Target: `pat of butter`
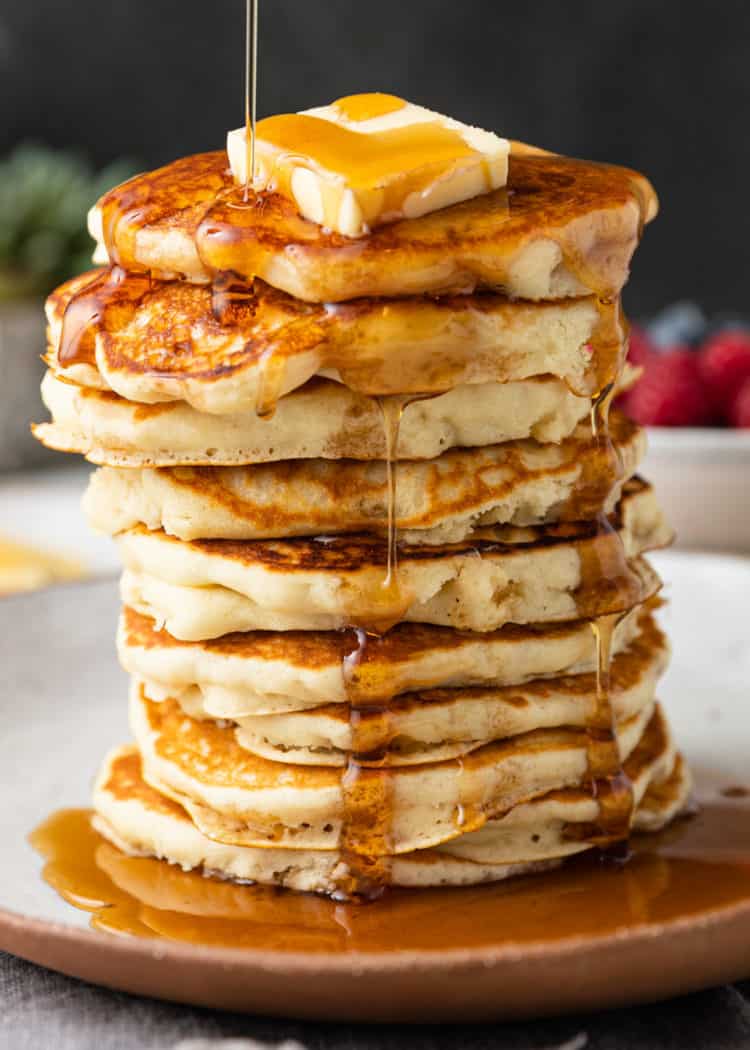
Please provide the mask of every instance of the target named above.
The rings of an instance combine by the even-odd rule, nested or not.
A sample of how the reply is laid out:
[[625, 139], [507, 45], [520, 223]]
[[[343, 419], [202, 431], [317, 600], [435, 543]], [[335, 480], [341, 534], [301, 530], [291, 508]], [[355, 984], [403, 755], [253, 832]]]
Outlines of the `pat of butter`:
[[[303, 217], [348, 237], [361, 237], [378, 225], [404, 218], [415, 218], [506, 185], [510, 142], [489, 132], [462, 123], [391, 95], [374, 93], [346, 97], [326, 106], [264, 119], [257, 124], [253, 189], [277, 192], [292, 200]], [[236, 181], [244, 185], [250, 158], [245, 127], [228, 133], [227, 149], [231, 170]]]

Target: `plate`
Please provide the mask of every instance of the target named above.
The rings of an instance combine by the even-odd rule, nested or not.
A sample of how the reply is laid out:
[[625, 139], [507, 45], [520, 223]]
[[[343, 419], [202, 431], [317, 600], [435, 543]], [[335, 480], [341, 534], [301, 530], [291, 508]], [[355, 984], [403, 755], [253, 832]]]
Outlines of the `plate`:
[[[311, 953], [299, 949], [299, 936], [288, 950], [199, 946], [170, 940], [118, 937], [91, 930], [87, 913], [69, 906], [41, 879], [42, 860], [27, 842], [28, 833], [55, 809], [88, 805], [91, 776], [106, 748], [126, 738], [126, 677], [116, 666], [113, 635], [117, 611], [116, 587], [111, 580], [65, 586], [0, 602], [0, 666], [3, 680], [0, 785], [3, 801], [3, 877], [0, 881], [0, 948], [53, 969], [124, 991], [194, 1004], [270, 1015], [343, 1021], [456, 1021], [528, 1016], [619, 1005], [667, 997], [750, 975], [750, 889], [744, 900], [715, 900], [683, 914], [663, 909], [671, 891], [668, 878], [652, 900], [641, 901], [638, 922], [600, 930], [588, 922], [578, 934], [517, 940], [501, 933], [474, 949], [459, 949], [450, 944], [385, 952], [368, 950], [361, 937], [349, 951], [345, 921], [336, 950]], [[720, 556], [667, 553], [653, 559], [666, 580], [670, 604], [662, 614], [675, 646], [675, 657], [661, 694], [681, 746], [694, 770], [700, 800], [740, 817], [750, 846], [750, 807], [737, 788], [748, 784], [750, 645], [750, 561]], [[461, 922], [460, 891], [440, 890], [450, 929]], [[716, 861], [734, 848], [717, 829]], [[526, 883], [527, 893], [538, 885], [541, 910], [545, 883]]]
[[684, 548], [745, 552], [750, 553], [750, 488], [747, 484], [750, 468], [750, 431], [721, 428], [648, 427], [648, 455], [643, 466], [643, 472], [659, 493], [659, 500], [670, 522], [676, 530], [679, 544]]

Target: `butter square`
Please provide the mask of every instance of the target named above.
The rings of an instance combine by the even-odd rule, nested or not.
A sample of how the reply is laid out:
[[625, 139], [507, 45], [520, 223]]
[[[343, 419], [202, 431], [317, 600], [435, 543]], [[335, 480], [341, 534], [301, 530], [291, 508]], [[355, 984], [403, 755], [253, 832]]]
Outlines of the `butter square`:
[[[417, 217], [504, 186], [507, 180], [509, 141], [390, 95], [375, 93], [352, 96], [300, 113], [267, 118], [257, 124], [254, 189], [281, 193], [291, 199], [304, 217], [335, 232], [354, 238], [363, 236], [382, 223]], [[237, 182], [244, 183], [249, 159], [245, 127], [228, 132], [227, 145], [230, 167]]]

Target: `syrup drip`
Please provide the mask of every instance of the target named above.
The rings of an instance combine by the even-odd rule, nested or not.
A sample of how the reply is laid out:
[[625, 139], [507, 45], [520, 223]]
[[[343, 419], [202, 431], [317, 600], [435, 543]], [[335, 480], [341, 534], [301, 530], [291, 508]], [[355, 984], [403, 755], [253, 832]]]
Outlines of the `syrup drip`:
[[[591, 838], [599, 847], [611, 846], [628, 841], [634, 802], [632, 786], [622, 766], [618, 750], [616, 722], [610, 699], [610, 677], [613, 635], [621, 614], [606, 615], [590, 621], [596, 656], [596, 697], [592, 714], [586, 725], [587, 741], [588, 777], [599, 804], [597, 831]], [[596, 518], [597, 532], [592, 552], [581, 561], [582, 584], [593, 579], [601, 592], [622, 593], [634, 604], [641, 599], [639, 582], [629, 568], [620, 533], [612, 528], [606, 516], [601, 512]], [[613, 488], [622, 478], [622, 464], [609, 432], [609, 414], [614, 388], [610, 383], [595, 397], [591, 412], [591, 437], [608, 466], [608, 473]], [[625, 355], [625, 331], [621, 319], [619, 301], [600, 300], [600, 318], [599, 337], [607, 353], [621, 366]]]
[[[596, 526], [595, 542], [582, 554], [580, 591], [590, 599], [598, 593], [603, 601], [621, 595], [631, 607], [642, 599], [639, 580], [629, 567], [620, 533], [611, 526], [602, 507], [623, 476], [623, 466], [609, 429], [609, 414], [616, 379], [624, 364], [627, 346], [627, 323], [622, 314], [619, 296], [598, 278], [577, 245], [561, 245], [565, 262], [570, 271], [597, 296], [598, 319], [589, 346], [592, 357], [592, 371], [599, 385], [594, 394], [590, 417], [592, 442], [597, 453], [590, 461], [589, 476], [583, 471], [578, 510], [582, 520], [594, 518]], [[596, 666], [596, 689], [595, 702], [586, 723], [588, 777], [592, 792], [598, 801], [597, 826], [592, 829], [574, 829], [572, 834], [583, 834], [599, 847], [627, 847], [634, 804], [632, 785], [623, 768], [618, 751], [616, 722], [610, 699], [610, 677], [613, 632], [625, 611], [590, 619]], [[587, 503], [594, 493], [599, 507]]]
[[595, 845], [605, 846], [628, 839], [633, 807], [632, 784], [623, 769], [618, 750], [615, 719], [610, 699], [610, 676], [613, 635], [621, 615], [614, 614], [590, 621], [596, 649], [596, 692], [593, 712], [586, 724], [588, 773], [593, 791], [599, 803], [598, 834], [589, 837]]
[[367, 661], [368, 653], [379, 644], [385, 632], [402, 618], [410, 602], [402, 590], [398, 569], [396, 460], [401, 419], [410, 399], [406, 396], [376, 398], [383, 421], [387, 476], [387, 571], [379, 589], [368, 596], [369, 624], [354, 626], [355, 648], [345, 656], [342, 667], [349, 707], [351, 745], [342, 782], [344, 805], [341, 838], [342, 856], [346, 872], [339, 885], [341, 897], [361, 896], [372, 899], [380, 895], [390, 881], [390, 841], [393, 811], [393, 784], [390, 772], [384, 765], [393, 730], [388, 702], [390, 695], [385, 676]]
[[383, 588], [387, 593], [395, 589], [394, 597], [398, 597], [399, 593], [396, 514], [397, 510], [396, 502], [397, 496], [396, 480], [397, 466], [397, 447], [401, 421], [405, 408], [414, 398], [396, 395], [397, 396], [376, 398], [383, 422], [387, 476], [387, 570]]
[[384, 764], [394, 733], [389, 703], [393, 696], [393, 687], [386, 674], [387, 662], [377, 661], [377, 652], [385, 634], [403, 618], [411, 602], [411, 597], [401, 580], [398, 563], [397, 496], [397, 462], [399, 430], [404, 411], [413, 402], [435, 395], [398, 395], [376, 398], [383, 421], [387, 476], [387, 566], [384, 580], [367, 596], [368, 622], [354, 625], [355, 646], [344, 658], [342, 668], [349, 706], [351, 746], [342, 783], [344, 802], [342, 840], [347, 872], [341, 891], [342, 896], [378, 896], [390, 882], [390, 834], [393, 816], [392, 779], [390, 771]]
[[257, 416], [262, 419], [269, 419], [273, 417], [280, 397], [286, 373], [286, 360], [281, 354], [277, 353], [275, 347], [271, 346], [261, 355], [261, 379], [255, 405], [255, 411]]
[[344, 659], [343, 669], [348, 697], [351, 741], [344, 773], [342, 777], [343, 809], [340, 845], [344, 869], [338, 881], [338, 898], [362, 897], [371, 900], [381, 895], [390, 882], [392, 849], [391, 840], [393, 809], [393, 781], [390, 771], [384, 764], [388, 747], [393, 734], [388, 698], [381, 694], [387, 691], [387, 683], [362, 672], [368, 645], [377, 645], [381, 636], [368, 634], [362, 627], [354, 630], [356, 646]]
[[211, 879], [152, 858], [126, 856], [92, 830], [89, 810], [63, 810], [51, 816], [30, 836], [33, 847], [45, 857], [44, 879], [69, 903], [91, 914], [91, 926], [100, 931], [203, 945], [273, 951], [394, 953], [406, 950], [459, 950], [494, 945], [529, 944], [592, 935], [599, 937], [652, 926], [663, 935], [662, 925], [710, 914], [750, 904], [750, 810], [737, 802], [705, 806], [697, 816], [679, 820], [659, 835], [635, 835], [627, 863], [601, 865], [595, 855], [569, 860], [562, 869], [502, 883], [471, 888], [392, 890], [371, 909], [311, 895]]
[[125, 301], [134, 303], [141, 299], [150, 286], [150, 279], [141, 277], [126, 279], [127, 275], [121, 267], [115, 265], [106, 270], [99, 271], [69, 302], [64, 311], [57, 359], [60, 367], [69, 367], [75, 364], [85, 364], [96, 367], [95, 331], [102, 319], [104, 309], [111, 304]]
[[231, 326], [234, 322], [234, 315], [237, 305], [254, 310], [257, 302], [254, 291], [253, 285], [238, 281], [235, 275], [230, 272], [217, 274], [211, 285], [211, 307], [214, 318], [222, 325]]

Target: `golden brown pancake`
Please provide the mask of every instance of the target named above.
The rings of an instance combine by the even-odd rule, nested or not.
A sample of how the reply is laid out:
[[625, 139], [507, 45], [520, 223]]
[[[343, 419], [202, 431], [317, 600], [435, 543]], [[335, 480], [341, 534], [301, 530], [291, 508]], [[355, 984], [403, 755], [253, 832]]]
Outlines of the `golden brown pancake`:
[[544, 623], [601, 616], [625, 611], [655, 595], [661, 583], [642, 555], [645, 551], [666, 545], [672, 537], [651, 489], [639, 480], [632, 480], [610, 521], [550, 525], [527, 529], [488, 527], [474, 531], [467, 540], [452, 545], [402, 548], [396, 587], [384, 588], [388, 561], [386, 541], [368, 535], [265, 541], [197, 540], [188, 542], [139, 526], [120, 533], [118, 543], [125, 567], [121, 593], [125, 603], [161, 623], [178, 639], [198, 640], [246, 630], [333, 630], [355, 625], [378, 629], [398, 621], [423, 622], [476, 631], [495, 630], [507, 623]]
[[156, 276], [183, 275], [191, 281], [206, 281], [218, 273], [231, 272], [247, 280], [258, 277], [292, 295], [310, 302], [333, 302], [367, 296], [462, 293], [479, 288], [501, 290], [514, 297], [530, 299], [557, 298], [594, 291], [603, 297], [614, 297], [623, 286], [642, 225], [656, 214], [657, 199], [647, 179], [631, 170], [533, 151], [517, 143], [512, 150], [507, 187], [416, 219], [386, 225], [355, 241], [327, 231], [300, 216], [290, 201], [272, 193], [253, 194], [245, 204], [242, 189], [233, 183], [224, 152], [197, 154], [135, 178], [103, 196], [89, 226], [96, 239], [104, 241], [111, 260], [129, 269], [149, 270]]
[[[180, 538], [260, 539], [387, 530], [388, 510], [387, 463], [306, 459], [226, 468], [100, 469], [93, 477], [83, 505], [91, 526], [110, 535], [142, 523], [151, 528], [163, 527]], [[432, 545], [463, 541], [479, 526], [502, 524], [524, 526], [550, 522], [589, 520], [614, 509], [624, 482], [635, 473], [646, 448], [645, 431], [619, 413], [613, 413], [610, 429], [613, 445], [592, 440], [588, 420], [557, 446], [528, 440], [470, 449], [453, 449], [429, 461], [401, 461], [396, 468], [395, 519], [401, 544]]]
[[[97, 852], [97, 864], [122, 888], [165, 917], [170, 913], [189, 913], [197, 916], [218, 915], [258, 922], [266, 916], [263, 902], [225, 879], [263, 883], [307, 891], [335, 893], [340, 855], [335, 851], [293, 850], [230, 845], [215, 842], [200, 832], [181, 805], [165, 797], [144, 781], [137, 749], [127, 746], [112, 752], [103, 764], [95, 790], [95, 826], [116, 848], [104, 843]], [[573, 790], [553, 793], [515, 808], [505, 817], [432, 850], [422, 850], [393, 857], [390, 874], [393, 885], [417, 886], [463, 884], [494, 881], [543, 868], [588, 847], [584, 837], [569, 832], [592, 819], [597, 805], [589, 797]], [[690, 787], [689, 773], [681, 756], [673, 754], [656, 720], [625, 765], [639, 800], [634, 817], [634, 829], [654, 831], [683, 809]], [[316, 927], [311, 898], [299, 897], [293, 902], [305, 927]], [[217, 884], [185, 873], [189, 868], [222, 878]], [[169, 864], [129, 860], [127, 854], [164, 858]], [[536, 860], [510, 860], [524, 855], [532, 847]]]
[[[386, 458], [386, 437], [382, 411], [374, 398], [356, 393], [337, 381], [316, 377], [280, 400], [273, 416], [261, 418], [247, 410], [218, 416], [202, 412], [182, 401], [147, 404], [128, 401], [111, 391], [81, 386], [48, 370], [42, 384], [42, 398], [53, 420], [33, 427], [36, 438], [55, 450], [81, 453], [98, 465], [129, 467], [228, 466], [307, 458], [372, 460]], [[401, 415], [395, 460], [431, 459], [452, 448], [482, 446], [527, 439], [556, 444], [568, 437], [579, 422], [591, 415], [592, 398], [576, 396], [554, 376], [541, 376], [512, 382], [464, 384], [444, 394], [411, 402]], [[625, 390], [634, 380], [634, 369], [627, 368], [617, 387]]]
[[[407, 692], [442, 687], [518, 685], [536, 679], [593, 672], [596, 666], [596, 643], [589, 623], [580, 621], [540, 627], [509, 625], [495, 632], [471, 632], [425, 624], [401, 623], [377, 639], [352, 631], [250, 631], [201, 642], [180, 642], [145, 616], [125, 606], [118, 631], [118, 651], [123, 668], [146, 682], [148, 695], [156, 698], [192, 695], [212, 717], [226, 719], [299, 710], [331, 703], [345, 703], [355, 695], [359, 703], [375, 702]], [[623, 616], [614, 633], [612, 650], [615, 656], [634, 641], [648, 612], [641, 607]]]
[[[135, 682], [131, 692], [130, 723], [140, 752], [146, 781], [184, 806], [200, 829], [210, 837], [228, 844], [329, 850], [344, 845], [348, 820], [361, 820], [361, 813], [351, 812], [349, 771], [330, 766], [301, 765], [264, 759], [239, 746], [230, 727], [188, 717], [173, 699], [154, 704]], [[389, 855], [435, 846], [483, 826], [488, 819], [499, 819], [515, 806], [553, 791], [583, 787], [588, 776], [588, 745], [585, 730], [564, 728], [533, 731], [505, 740], [493, 741], [457, 759], [406, 766], [359, 768], [359, 776], [372, 781], [371, 789], [388, 809], [383, 845]], [[634, 751], [653, 718], [662, 718], [651, 703], [617, 727], [616, 745], [622, 762]]]
[[443, 393], [460, 384], [515, 381], [538, 375], [555, 375], [580, 394], [593, 394], [615, 379], [622, 360], [605, 346], [592, 353], [588, 345], [597, 332], [598, 310], [592, 297], [534, 304], [510, 301], [496, 294], [394, 300], [362, 299], [335, 307], [305, 304], [260, 282], [233, 292], [178, 281], [164, 282], [117, 270], [98, 270], [71, 279], [53, 292], [46, 303], [50, 341], [48, 361], [54, 372], [87, 386], [109, 388], [131, 401], [149, 403], [184, 400], [199, 410], [219, 414], [267, 408], [317, 374], [329, 375], [364, 395]]
[[[302, 711], [238, 718], [235, 734], [238, 744], [265, 759], [309, 765], [346, 765], [348, 752], [376, 753], [381, 766], [411, 765], [457, 757], [493, 740], [506, 738], [539, 729], [566, 726], [583, 727], [596, 704], [596, 674], [590, 673], [533, 681], [519, 685], [500, 687], [487, 686], [426, 690], [394, 697], [385, 707], [358, 709], [353, 718], [350, 704], [329, 704]], [[666, 638], [651, 618], [643, 618], [639, 635], [612, 660], [608, 693], [614, 720], [622, 724], [653, 701], [657, 683], [667, 664], [669, 652]], [[196, 719], [210, 717], [200, 695], [189, 697], [184, 693], [179, 702], [185, 712]]]

